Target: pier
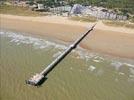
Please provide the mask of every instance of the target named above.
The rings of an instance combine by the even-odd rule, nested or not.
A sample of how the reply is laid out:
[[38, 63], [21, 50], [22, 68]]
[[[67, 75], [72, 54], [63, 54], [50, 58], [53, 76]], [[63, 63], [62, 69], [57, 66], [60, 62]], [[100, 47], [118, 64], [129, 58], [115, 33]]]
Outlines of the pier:
[[46, 77], [50, 71], [51, 72], [56, 66], [56, 65], [60, 63], [73, 49], [75, 49], [80, 42], [93, 30], [96, 24], [94, 25], [85, 33], [72, 44], [59, 56], [50, 64], [45, 68], [42, 72], [38, 73], [32, 77], [28, 80], [26, 80], [26, 84], [35, 85], [33, 86], [38, 86], [43, 83], [43, 81], [47, 79], [47, 77]]

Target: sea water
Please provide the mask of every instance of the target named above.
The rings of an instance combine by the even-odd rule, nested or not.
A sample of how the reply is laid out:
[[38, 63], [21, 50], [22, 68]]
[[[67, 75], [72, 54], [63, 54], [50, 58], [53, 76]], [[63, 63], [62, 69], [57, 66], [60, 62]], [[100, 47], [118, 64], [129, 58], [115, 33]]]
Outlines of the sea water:
[[123, 59], [115, 57], [111, 57], [104, 55], [96, 53], [91, 52], [80, 47], [79, 47], [68, 55], [48, 76], [48, 78], [45, 82], [41, 87], [36, 87], [25, 84], [25, 80], [29, 79], [33, 75], [40, 72], [65, 50], [69, 45], [69, 44], [60, 43], [55, 41], [51, 41], [51, 39], [35, 36], [25, 33], [8, 31], [4, 30], [0, 30], [0, 83], [1, 87], [0, 88], [1, 100], [134, 100], [134, 60], [130, 59]]

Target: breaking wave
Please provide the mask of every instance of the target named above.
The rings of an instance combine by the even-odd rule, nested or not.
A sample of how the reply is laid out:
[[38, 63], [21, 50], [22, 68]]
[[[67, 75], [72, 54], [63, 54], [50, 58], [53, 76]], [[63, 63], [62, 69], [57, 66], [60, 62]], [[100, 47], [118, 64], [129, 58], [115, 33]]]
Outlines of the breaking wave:
[[[17, 45], [26, 44], [31, 45], [36, 49], [44, 49], [52, 47], [53, 48], [59, 49], [59, 51], [57, 53], [53, 54], [54, 59], [55, 58], [59, 56], [67, 47], [67, 46], [50, 41], [43, 39], [30, 36], [24, 35], [22, 34], [24, 33], [17, 33], [6, 31], [0, 30], [0, 34], [2, 37], [6, 37], [10, 38], [10, 42], [13, 43], [15, 43]], [[78, 46], [79, 47], [75, 50], [73, 50], [73, 53], [77, 54], [76, 59], [85, 59], [83, 60], [88, 61], [92, 60], [95, 63], [101, 63], [108, 60], [107, 59], [107, 58], [101, 56], [95, 53], [92, 53]], [[134, 65], [129, 63], [117, 61], [118, 60], [111, 60], [110, 62], [109, 60], [109, 65], [107, 66], [111, 66], [115, 67], [115, 70], [118, 71], [119, 71], [122, 66], [126, 66], [129, 67], [130, 77], [134, 79]], [[92, 72], [97, 69], [97, 67], [93, 65], [91, 65], [86, 69]], [[96, 73], [99, 75], [101, 75], [103, 72], [103, 70], [100, 70]], [[124, 73], [120, 72], [119, 73], [120, 75], [124, 75]], [[71, 68], [70, 68], [71, 70], [73, 69]], [[73, 54], [72, 56], [74, 56]]]

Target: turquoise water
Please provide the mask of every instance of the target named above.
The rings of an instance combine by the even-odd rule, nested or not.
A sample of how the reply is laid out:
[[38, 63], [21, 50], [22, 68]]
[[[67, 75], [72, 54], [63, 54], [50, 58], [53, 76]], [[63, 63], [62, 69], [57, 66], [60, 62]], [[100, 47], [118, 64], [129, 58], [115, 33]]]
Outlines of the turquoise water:
[[44, 38], [37, 36], [33, 36], [25, 33], [0, 30], [0, 48], [1, 52], [0, 67], [0, 76], [1, 87], [0, 91], [1, 95], [1, 100], [134, 100], [134, 60], [117, 58], [91, 52], [79, 47], [75, 50], [62, 61], [48, 76], [47, 80], [41, 87], [37, 88], [38, 87], [29, 86], [25, 84], [25, 80], [29, 78], [36, 73], [40, 72], [49, 64], [69, 46], [68, 44], [60, 43], [55, 40]]

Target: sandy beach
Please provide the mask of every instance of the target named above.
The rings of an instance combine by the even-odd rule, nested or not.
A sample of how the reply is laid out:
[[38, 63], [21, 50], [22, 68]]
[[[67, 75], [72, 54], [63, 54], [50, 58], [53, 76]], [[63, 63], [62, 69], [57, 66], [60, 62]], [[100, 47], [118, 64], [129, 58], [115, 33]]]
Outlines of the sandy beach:
[[[65, 17], [55, 16], [35, 17], [13, 16], [15, 15], [2, 15], [1, 13], [0, 18], [0, 28], [2, 29], [6, 29], [15, 31], [19, 31], [28, 33], [42, 36], [52, 38], [53, 40], [53, 38], [65, 41], [65, 42], [69, 42], [69, 44], [75, 40], [77, 38], [84, 32], [86, 32], [91, 25], [94, 23], [78, 22], [70, 20], [69, 20]], [[80, 45], [81, 46], [92, 51], [106, 54], [120, 57], [134, 59], [134, 29], [131, 29], [119, 27], [112, 27], [106, 26], [99, 21], [96, 26], [94, 31], [89, 35], [88, 36]]]

